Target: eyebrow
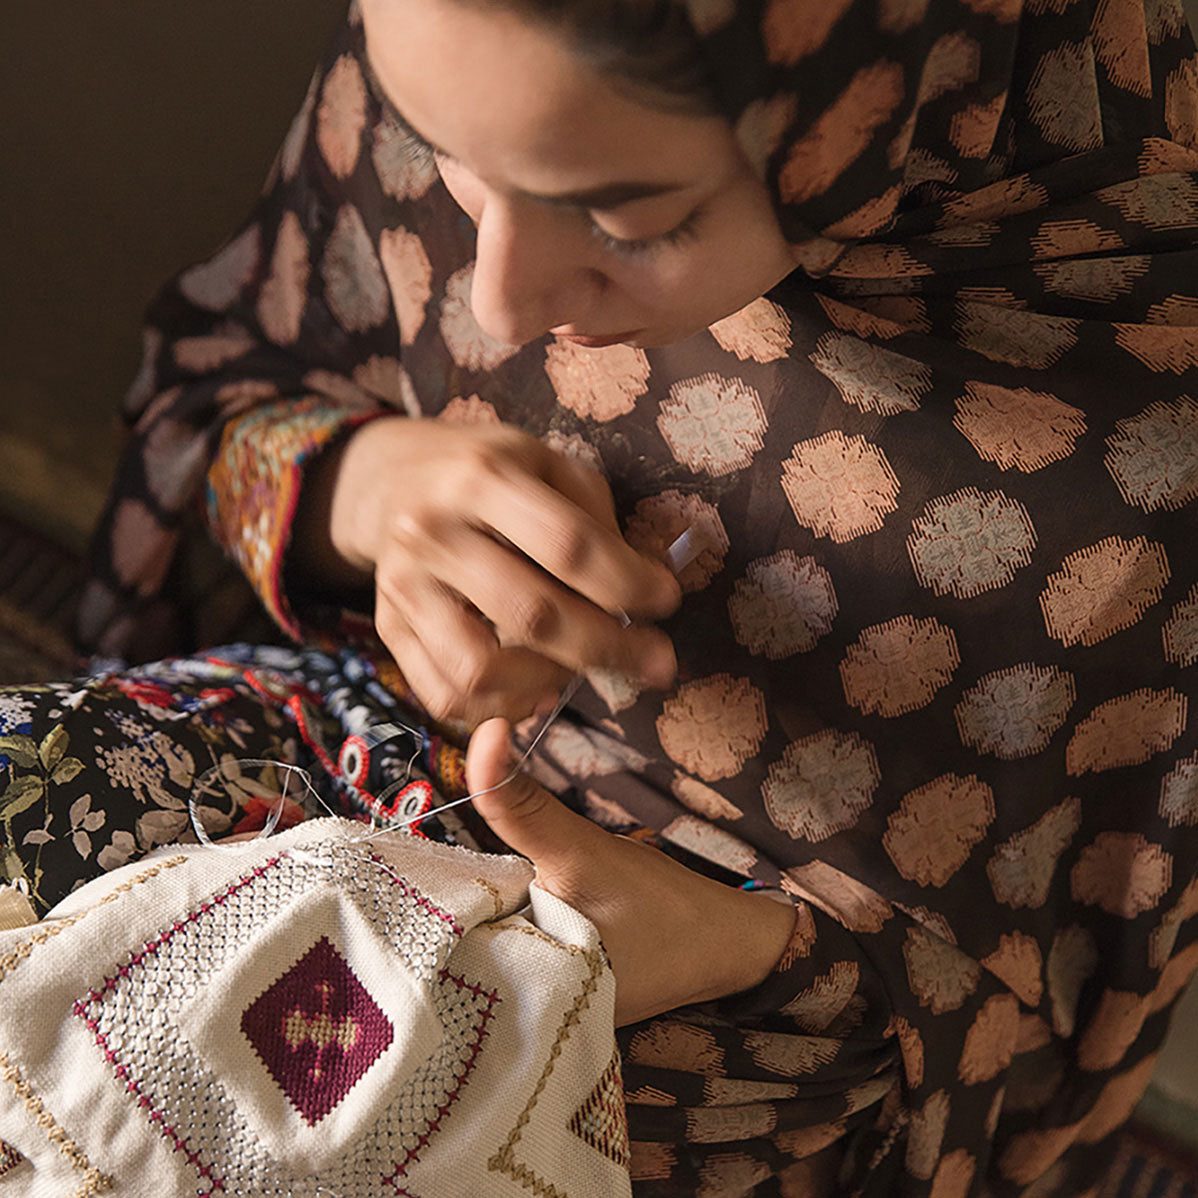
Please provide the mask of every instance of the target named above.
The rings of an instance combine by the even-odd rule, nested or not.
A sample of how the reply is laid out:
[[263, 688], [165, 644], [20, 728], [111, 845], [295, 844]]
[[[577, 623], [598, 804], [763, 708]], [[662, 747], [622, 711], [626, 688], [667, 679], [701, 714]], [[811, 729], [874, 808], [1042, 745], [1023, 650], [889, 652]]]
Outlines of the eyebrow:
[[[601, 185], [597, 187], [553, 194], [526, 192], [529, 197], [550, 205], [587, 208], [602, 211], [613, 209], [633, 201], [687, 190], [686, 184], [656, 183], [641, 181], [627, 181]], [[364, 53], [362, 61], [367, 86], [386, 118], [398, 127], [405, 136], [422, 149], [453, 161], [454, 156], [427, 139], [412, 127], [381, 86], [368, 55]]]

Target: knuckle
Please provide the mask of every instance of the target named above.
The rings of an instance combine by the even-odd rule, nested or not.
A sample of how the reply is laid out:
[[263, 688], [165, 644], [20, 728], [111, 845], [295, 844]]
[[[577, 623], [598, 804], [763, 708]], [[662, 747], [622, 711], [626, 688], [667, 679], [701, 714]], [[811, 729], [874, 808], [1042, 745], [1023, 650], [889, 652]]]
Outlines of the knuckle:
[[511, 631], [520, 642], [527, 645], [542, 644], [552, 639], [560, 627], [561, 619], [557, 605], [550, 596], [542, 593], [535, 593], [516, 600], [513, 605], [510, 623]]
[[552, 572], [559, 577], [566, 575], [572, 576], [584, 572], [590, 563], [593, 550], [593, 541], [582, 528], [575, 526], [560, 529], [554, 538], [551, 550], [555, 564]]

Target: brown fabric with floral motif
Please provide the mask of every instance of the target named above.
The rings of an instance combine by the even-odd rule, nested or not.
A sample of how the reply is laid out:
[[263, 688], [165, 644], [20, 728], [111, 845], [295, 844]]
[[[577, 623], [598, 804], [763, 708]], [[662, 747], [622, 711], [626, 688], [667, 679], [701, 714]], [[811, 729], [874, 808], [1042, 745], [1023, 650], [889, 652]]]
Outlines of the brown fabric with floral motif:
[[[151, 314], [146, 366], [126, 408], [133, 434], [100, 540], [83, 631], [107, 650], [125, 650], [161, 592], [184, 513], [206, 478], [211, 527], [284, 627], [336, 636], [334, 617], [285, 593], [287, 531], [306, 460], [374, 410], [516, 423], [605, 472], [630, 541], [653, 551], [693, 527], [704, 549], [682, 574], [686, 601], [669, 623], [682, 670], [673, 694], [638, 694], [622, 678], [596, 678], [537, 759], [542, 778], [586, 793], [596, 819], [634, 822], [793, 896], [801, 915], [781, 994], [772, 989], [628, 1030], [623, 1047], [641, 1193], [803, 1193], [796, 1164], [851, 1128], [845, 1188], [873, 1195], [1088, 1194], [1099, 1184], [1106, 1142], [1145, 1086], [1174, 999], [1198, 962], [1198, 729], [1191, 717], [1198, 652], [1198, 61], [1178, 0], [690, 0], [722, 106], [768, 183], [805, 267], [750, 307], [684, 343], [660, 350], [499, 345], [478, 330], [468, 308], [473, 231], [372, 95], [353, 18], [316, 77], [247, 231], [163, 292]], [[860, 1062], [884, 1048], [901, 1056], [902, 1085], [874, 1085]]]

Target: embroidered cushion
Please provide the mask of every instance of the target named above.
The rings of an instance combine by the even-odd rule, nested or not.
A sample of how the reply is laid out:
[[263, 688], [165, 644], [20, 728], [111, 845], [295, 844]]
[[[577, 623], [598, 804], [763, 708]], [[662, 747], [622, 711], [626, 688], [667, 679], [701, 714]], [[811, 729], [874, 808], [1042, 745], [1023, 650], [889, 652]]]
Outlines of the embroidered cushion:
[[520, 858], [486, 856], [397, 834], [362, 839], [363, 826], [331, 818], [303, 824], [279, 836], [213, 848], [182, 846], [103, 876], [72, 895], [38, 925], [0, 932], [0, 1138], [19, 1158], [0, 1173], [0, 1195], [308, 1195], [500, 1198], [533, 1193], [605, 1198], [629, 1194], [627, 1137], [613, 1022], [614, 982], [592, 924], [533, 883], [531, 867]]

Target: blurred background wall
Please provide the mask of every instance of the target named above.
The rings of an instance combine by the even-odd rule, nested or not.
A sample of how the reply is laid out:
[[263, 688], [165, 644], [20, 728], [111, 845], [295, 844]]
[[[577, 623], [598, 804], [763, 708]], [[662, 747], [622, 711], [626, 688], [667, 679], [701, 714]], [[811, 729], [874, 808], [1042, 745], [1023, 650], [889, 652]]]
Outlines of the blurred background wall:
[[0, 507], [78, 549], [99, 508], [118, 446], [113, 413], [138, 364], [141, 313], [158, 286], [185, 264], [212, 251], [246, 216], [292, 115], [298, 107], [320, 50], [345, 8], [343, 0], [189, 0], [4, 0], [5, 52], [0, 77]]

